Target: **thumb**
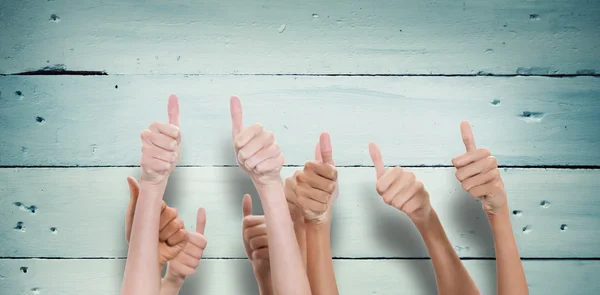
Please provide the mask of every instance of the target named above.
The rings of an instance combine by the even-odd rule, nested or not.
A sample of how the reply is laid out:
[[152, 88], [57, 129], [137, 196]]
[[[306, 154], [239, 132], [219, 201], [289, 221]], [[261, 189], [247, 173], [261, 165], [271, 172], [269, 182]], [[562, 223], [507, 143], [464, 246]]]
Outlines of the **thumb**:
[[128, 175], [127, 180], [129, 186], [130, 196], [130, 201], [126, 213], [126, 239], [128, 243], [130, 239], [131, 232], [135, 210], [139, 194], [139, 187], [138, 183], [136, 179]]
[[242, 204], [243, 217], [245, 217], [251, 215], [252, 215], [252, 202], [251, 197], [249, 194], [245, 194], [243, 197]]
[[335, 165], [332, 156], [332, 146], [330, 136], [327, 132], [323, 132], [320, 137], [319, 143], [320, 145], [320, 153], [322, 158], [322, 162], [328, 164], [333, 165], [331, 166]]
[[207, 217], [206, 219], [206, 210], [203, 208], [199, 208], [197, 213], [196, 228], [196, 232], [201, 234], [204, 235]]
[[179, 127], [180, 126], [179, 115], [179, 107], [178, 98], [176, 95], [172, 94], [169, 98], [168, 103], [168, 111], [169, 123], [175, 125]]
[[465, 146], [467, 152], [475, 151], [476, 149], [473, 132], [470, 124], [469, 121], [463, 120], [465, 121], [462, 121], [460, 126], [462, 139]]
[[235, 96], [232, 96], [230, 100], [230, 113], [232, 121], [232, 137], [234, 137], [241, 132], [243, 128], [242, 117], [242, 110], [241, 103], [239, 97]]
[[385, 174], [386, 170], [383, 163], [381, 153], [378, 147], [375, 143], [370, 143], [369, 146], [369, 152], [374, 165], [376, 170], [377, 178], [378, 179], [384, 174]]
[[322, 158], [320, 145], [320, 141], [318, 142], [317, 143], [315, 149], [315, 160], [318, 162], [322, 162]]

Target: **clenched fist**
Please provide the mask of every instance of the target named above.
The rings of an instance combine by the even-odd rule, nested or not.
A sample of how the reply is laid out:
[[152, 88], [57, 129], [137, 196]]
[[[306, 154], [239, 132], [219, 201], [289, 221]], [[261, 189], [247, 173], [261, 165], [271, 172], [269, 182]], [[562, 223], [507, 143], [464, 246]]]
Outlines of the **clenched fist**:
[[275, 141], [273, 133], [265, 130], [260, 124], [255, 124], [247, 128], [243, 128], [242, 117], [242, 110], [240, 101], [238, 97], [232, 96], [230, 102], [230, 110], [232, 121], [232, 137], [238, 165], [249, 174], [255, 185], [260, 186], [274, 183], [281, 182], [280, 171], [284, 163], [284, 157]]
[[270, 272], [268, 242], [266, 225], [264, 216], [252, 215], [252, 203], [250, 195], [246, 194], [243, 198], [242, 205], [243, 214], [242, 227], [242, 235], [244, 246], [247, 256], [252, 263], [254, 271], [258, 274], [264, 274]]
[[165, 277], [165, 280], [180, 285], [189, 276], [193, 275], [198, 267], [204, 251], [207, 245], [207, 240], [204, 235], [204, 233], [206, 222], [206, 209], [200, 208], [197, 213], [196, 226], [196, 232], [187, 231], [189, 239], [187, 244], [183, 250], [176, 257], [169, 261]]
[[376, 190], [386, 203], [406, 213], [413, 222], [423, 221], [428, 217], [432, 210], [429, 194], [425, 189], [423, 183], [417, 179], [414, 173], [398, 167], [386, 170], [383, 163], [381, 153], [376, 144], [372, 143], [369, 146], [370, 155], [375, 167], [377, 175]]
[[[159, 245], [159, 253], [158, 262], [161, 267], [165, 263], [174, 258], [184, 249], [188, 242], [188, 235], [183, 222], [178, 216], [177, 210], [174, 208], [168, 207], [163, 200], [161, 211], [159, 229], [159, 240], [157, 241]], [[135, 211], [140, 189], [139, 185], [135, 179], [131, 177], [127, 177], [130, 191], [130, 201], [126, 213], [126, 239], [128, 243], [130, 239]]]
[[140, 165], [142, 169], [142, 173], [141, 180], [154, 184], [166, 183], [168, 177], [175, 167], [180, 158], [180, 150], [181, 136], [179, 126], [179, 110], [178, 99], [175, 95], [171, 95], [168, 104], [168, 109], [169, 123], [159, 122], [155, 122], [150, 125], [148, 129], [143, 130], [141, 134], [142, 148], [142, 155]]
[[332, 157], [332, 147], [329, 134], [324, 132], [320, 137], [320, 139], [315, 150], [315, 161], [311, 161], [306, 163], [302, 171], [296, 171], [293, 177], [286, 179], [286, 198], [293, 215], [296, 208], [302, 212], [305, 220], [320, 223], [331, 221], [332, 213], [331, 208], [339, 193], [337, 183], [337, 172]]
[[471, 127], [469, 121], [462, 121], [461, 126], [462, 139], [466, 148], [466, 153], [452, 159], [452, 163], [456, 168], [456, 177], [460, 181], [463, 188], [473, 197], [481, 200], [483, 210], [489, 215], [493, 215], [497, 214], [499, 210], [507, 210], [507, 200], [506, 193], [496, 158], [491, 156], [491, 152], [487, 149], [481, 148], [477, 149], [475, 143]]

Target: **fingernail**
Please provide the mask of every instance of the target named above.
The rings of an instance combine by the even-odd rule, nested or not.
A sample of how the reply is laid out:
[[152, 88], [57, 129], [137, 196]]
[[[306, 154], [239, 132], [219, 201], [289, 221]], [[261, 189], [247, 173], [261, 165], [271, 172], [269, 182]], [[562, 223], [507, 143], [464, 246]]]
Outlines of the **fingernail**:
[[175, 149], [177, 145], [177, 141], [173, 140], [171, 143], [170, 147], [172, 148], [170, 149]]

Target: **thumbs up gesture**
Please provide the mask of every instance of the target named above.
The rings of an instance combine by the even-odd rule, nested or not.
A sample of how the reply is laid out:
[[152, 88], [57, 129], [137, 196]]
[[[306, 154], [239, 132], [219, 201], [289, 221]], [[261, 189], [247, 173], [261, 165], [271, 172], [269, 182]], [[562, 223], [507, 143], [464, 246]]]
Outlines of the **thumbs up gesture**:
[[238, 97], [232, 96], [230, 102], [230, 109], [232, 121], [232, 137], [238, 165], [249, 174], [255, 185], [260, 186], [268, 185], [274, 183], [281, 182], [280, 171], [284, 163], [284, 157], [275, 141], [273, 133], [265, 130], [260, 124], [255, 124], [247, 128], [243, 128], [241, 103]]
[[499, 210], [507, 209], [507, 199], [497, 160], [491, 154], [490, 150], [483, 148], [477, 149], [475, 143], [471, 127], [469, 121], [463, 121], [460, 126], [463, 142], [467, 152], [452, 159], [452, 163], [456, 168], [456, 177], [460, 181], [462, 186], [472, 197], [480, 199], [482, 203], [482, 207], [488, 216], [497, 214]]
[[180, 150], [181, 136], [179, 126], [179, 108], [178, 99], [175, 95], [171, 95], [168, 102], [168, 109], [169, 123], [159, 122], [153, 122], [148, 129], [143, 130], [141, 134], [142, 148], [142, 155], [140, 165], [142, 169], [141, 180], [154, 184], [166, 183], [168, 177], [175, 167], [180, 158]]
[[295, 206], [302, 211], [306, 220], [319, 223], [331, 221], [332, 213], [331, 207], [337, 198], [339, 193], [337, 182], [337, 171], [332, 158], [332, 147], [329, 133], [323, 132], [315, 150], [315, 161], [311, 161], [306, 163], [302, 171], [296, 171], [294, 175], [290, 178], [286, 179], [286, 198], [292, 209]]
[[250, 194], [246, 194], [243, 198], [242, 203], [243, 214], [242, 227], [242, 235], [244, 246], [247, 256], [252, 263], [254, 271], [257, 277], [268, 274], [270, 270], [268, 242], [266, 225], [264, 216], [252, 215], [252, 203]]
[[381, 153], [379, 149], [375, 143], [371, 143], [369, 146], [370, 155], [375, 167], [377, 176], [376, 190], [382, 197], [385, 203], [404, 212], [414, 222], [426, 220], [432, 210], [429, 194], [425, 189], [423, 183], [417, 179], [414, 173], [398, 167], [386, 170], [383, 163]]
[[205, 249], [207, 245], [207, 240], [204, 235], [204, 233], [206, 222], [206, 212], [204, 208], [200, 208], [197, 212], [196, 224], [196, 228], [195, 232], [187, 231], [189, 239], [183, 250], [168, 263], [165, 280], [180, 286], [188, 276], [192, 276], [199, 265]]
[[[162, 201], [162, 205], [159, 224], [159, 241], [158, 239], [159, 249], [158, 262], [160, 266], [177, 256], [184, 248], [188, 242], [189, 238], [183, 222], [178, 216], [177, 210], [174, 208], [168, 207], [164, 201]], [[133, 177], [127, 177], [130, 191], [130, 201], [126, 213], [126, 239], [129, 243], [131, 234], [136, 205], [139, 196], [140, 188], [138, 183]]]

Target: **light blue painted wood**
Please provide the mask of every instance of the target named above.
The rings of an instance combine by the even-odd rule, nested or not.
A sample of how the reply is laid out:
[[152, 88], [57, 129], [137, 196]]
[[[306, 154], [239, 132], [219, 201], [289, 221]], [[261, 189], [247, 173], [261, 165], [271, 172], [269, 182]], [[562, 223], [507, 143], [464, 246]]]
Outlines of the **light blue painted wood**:
[[312, 73], [451, 74], [474, 74], [478, 72], [500, 74], [568, 74], [600, 72], [598, 53], [600, 49], [600, 5], [594, 0], [551, 1], [497, 0], [433, 1], [386, 0], [284, 1], [211, 0], [207, 1], [143, 1], [114, 1], [72, 0], [30, 1], [4, 1], [0, 4], [2, 36], [0, 40], [0, 73], [13, 73], [61, 64], [72, 70], [104, 70], [110, 73], [127, 74], [163, 74]]
[[278, 76], [128, 76], [86, 77], [55, 76], [51, 77], [0, 77], [0, 165], [36, 166], [139, 165], [140, 153], [139, 133], [155, 120], [167, 121], [166, 108], [168, 94], [176, 92], [180, 97], [183, 144], [182, 165], [236, 165], [230, 137], [229, 95], [241, 94], [246, 125], [259, 122], [273, 132], [286, 158], [286, 165], [302, 165], [313, 157], [314, 146], [323, 130], [331, 132], [335, 158], [337, 165], [372, 165], [367, 148], [369, 141], [378, 142], [387, 165], [451, 165], [451, 158], [465, 152], [459, 130], [460, 120], [467, 119], [473, 123], [477, 145], [491, 148], [501, 165], [600, 165], [600, 79], [589, 77], [562, 79], [538, 77], [304, 77]]
[[[7, 185], [0, 187], [0, 213], [3, 225], [0, 229], [0, 257], [125, 257], [128, 250], [124, 237], [124, 215], [129, 199], [126, 175], [138, 175], [139, 168], [6, 169], [0, 169], [0, 178]], [[519, 210], [511, 218], [521, 257], [539, 258], [600, 257], [600, 203], [597, 199], [600, 170], [512, 169], [503, 172], [508, 193], [510, 210]], [[375, 191], [375, 173], [373, 168], [339, 168], [340, 195], [334, 207], [334, 219], [332, 233], [332, 252], [334, 257], [428, 257], [420, 236], [410, 220], [401, 213], [385, 204]], [[249, 179], [239, 168], [178, 168], [173, 175], [165, 198], [169, 205], [176, 207], [188, 228], [193, 229], [197, 207], [206, 207], [208, 219], [206, 232], [210, 244], [205, 252], [206, 257], [245, 258], [241, 240], [241, 198], [244, 193], [253, 193], [255, 207], [260, 208], [259, 200]], [[461, 188], [455, 178], [453, 168], [418, 168], [413, 170], [424, 183], [431, 196], [431, 200], [457, 253], [462, 257], [494, 257], [493, 241], [487, 220], [478, 202], [470, 198]], [[293, 174], [294, 168], [285, 168], [282, 175], [287, 176]], [[561, 224], [566, 224], [568, 228], [561, 232]], [[549, 206], [541, 206], [542, 201], [549, 202]], [[527, 225], [531, 232], [522, 232]], [[15, 229], [20, 221], [22, 229]], [[35, 205], [35, 214], [30, 208]]]
[[[124, 267], [124, 260], [53, 260], [19, 259], [11, 260], [1, 259], [0, 264], [0, 289], [7, 294], [36, 294], [31, 291], [36, 290], [43, 294], [61, 294], [118, 295]], [[340, 294], [358, 295], [369, 294], [398, 294], [427, 295], [436, 294], [433, 271], [429, 260], [335, 260], [334, 265]], [[561, 295], [568, 294], [589, 295], [596, 294], [600, 286], [597, 275], [600, 270], [600, 261], [523, 261], [531, 295]], [[202, 260], [198, 272], [185, 283], [180, 294], [184, 295], [201, 294], [258, 294], [249, 261], [245, 260]], [[483, 294], [495, 294], [495, 261], [469, 261], [463, 262]], [[22, 273], [20, 267], [28, 267], [27, 273]]]

